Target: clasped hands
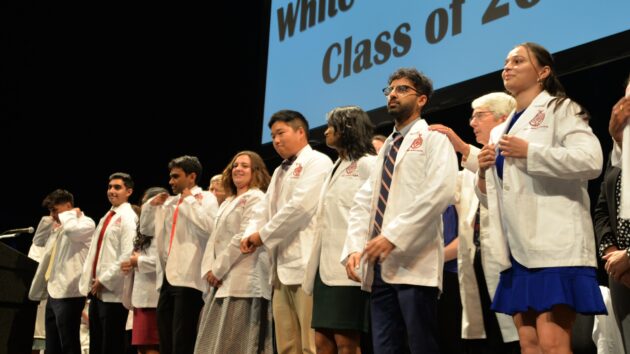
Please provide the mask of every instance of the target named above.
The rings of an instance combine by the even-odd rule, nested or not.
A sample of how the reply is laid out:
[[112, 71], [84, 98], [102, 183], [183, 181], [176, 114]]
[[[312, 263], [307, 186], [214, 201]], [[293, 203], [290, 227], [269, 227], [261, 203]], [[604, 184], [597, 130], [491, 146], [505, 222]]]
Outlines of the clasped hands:
[[243, 254], [247, 254], [252, 253], [259, 247], [263, 245], [259, 232], [255, 232], [247, 237], [242, 238], [240, 242], [240, 250]]
[[610, 252], [603, 256], [602, 259], [606, 261], [605, 265], [605, 269], [608, 274], [616, 281], [621, 283], [627, 287], [630, 287], [630, 272], [627, 271], [630, 269], [630, 260], [625, 249], [621, 250], [617, 249]]
[[379, 235], [368, 242], [363, 252], [355, 252], [349, 255], [346, 265], [346, 270], [348, 278], [355, 281], [362, 282], [357, 272], [360, 266], [361, 257], [365, 256], [368, 262], [372, 263], [377, 261], [382, 262], [386, 259], [395, 247], [395, 245], [389, 241], [384, 235]]

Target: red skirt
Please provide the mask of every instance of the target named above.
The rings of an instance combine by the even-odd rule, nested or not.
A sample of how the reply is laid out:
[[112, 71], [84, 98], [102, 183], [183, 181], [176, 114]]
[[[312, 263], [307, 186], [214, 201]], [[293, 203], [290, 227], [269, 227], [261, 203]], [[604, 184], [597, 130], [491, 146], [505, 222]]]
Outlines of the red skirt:
[[159, 340], [157, 322], [157, 315], [156, 308], [134, 308], [133, 316], [132, 345], [159, 345]]

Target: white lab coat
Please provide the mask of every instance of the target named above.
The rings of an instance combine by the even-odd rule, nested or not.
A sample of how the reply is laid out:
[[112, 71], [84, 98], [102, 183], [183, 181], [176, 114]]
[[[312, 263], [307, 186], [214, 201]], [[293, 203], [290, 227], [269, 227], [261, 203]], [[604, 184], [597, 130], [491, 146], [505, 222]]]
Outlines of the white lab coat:
[[[477, 279], [474, 268], [474, 259], [477, 248], [473, 241], [476, 211], [480, 206], [480, 249], [485, 281], [487, 285], [490, 299], [493, 298], [499, 281], [500, 265], [495, 261], [491, 238], [488, 231], [488, 210], [480, 204], [475, 192], [475, 174], [478, 169], [478, 159], [479, 148], [470, 145], [469, 157], [461, 165], [466, 169], [459, 171], [458, 186], [458, 199], [455, 205], [459, 216], [458, 235], [459, 239], [458, 250], [458, 269], [459, 287], [462, 306], [462, 339], [475, 339], [486, 338]], [[512, 317], [501, 313], [495, 313], [504, 342], [517, 341], [519, 338]]]
[[156, 284], [157, 280], [156, 275], [157, 251], [157, 247], [155, 238], [153, 238], [148, 248], [141, 252], [137, 259], [137, 268], [134, 269], [133, 282], [133, 290], [131, 296], [131, 303], [134, 308], [156, 308], [159, 297], [159, 293], [156, 289]]
[[[490, 213], [489, 231], [491, 235], [499, 235], [503, 238], [495, 241], [493, 248], [502, 254], [501, 269], [512, 267], [509, 258], [510, 252], [516, 261], [528, 268], [574, 266], [585, 266], [596, 267], [594, 234], [590, 212], [590, 203], [587, 188], [588, 180], [596, 178], [601, 173], [603, 158], [600, 144], [587, 122], [577, 115], [580, 106], [566, 99], [559, 107], [548, 103], [554, 98], [546, 92], [542, 92], [534, 100], [507, 134], [519, 137], [529, 142], [527, 159], [505, 158], [502, 182], [498, 177], [495, 165], [486, 172], [486, 196], [476, 189], [481, 201], [486, 204]], [[490, 142], [496, 144], [505, 131], [513, 114], [506, 121], [491, 131]]]
[[337, 168], [333, 176], [330, 172], [324, 182], [320, 194], [319, 201], [315, 218], [317, 227], [312, 251], [307, 265], [305, 277], [302, 286], [306, 294], [311, 294], [318, 269], [322, 282], [329, 286], [360, 286], [360, 284], [348, 278], [344, 266], [339, 262], [347, 234], [349, 211], [354, 204], [354, 196], [375, 168], [376, 156], [366, 155], [355, 161], [341, 160], [336, 161]]
[[[138, 218], [129, 203], [124, 203], [116, 207], [111, 207], [114, 213], [104, 233], [96, 267], [96, 276], [104, 287], [101, 293], [101, 301], [106, 302], [117, 302], [122, 303], [123, 297], [124, 274], [120, 270], [121, 262], [129, 259], [133, 249], [133, 239], [135, 238]], [[92, 270], [95, 259], [98, 240], [104, 222], [107, 217], [107, 213], [100, 221], [94, 232], [79, 284], [80, 291], [85, 297], [89, 293], [92, 282]]]
[[259, 297], [271, 300], [271, 286], [269, 282], [270, 263], [269, 254], [265, 247], [259, 247], [253, 254], [242, 254], [240, 250], [240, 240], [253, 214], [254, 206], [264, 198], [264, 193], [255, 187], [239, 196], [230, 196], [220, 206], [212, 235], [209, 240], [203, 258], [201, 268], [201, 275], [207, 287], [206, 293], [210, 290], [206, 279], [208, 271], [212, 271], [214, 276], [223, 281], [213, 296], [220, 298], [229, 296], [242, 298]]
[[218, 208], [216, 197], [210, 192], [204, 191], [197, 185], [191, 189], [192, 195], [186, 197], [179, 206], [178, 216], [171, 248], [169, 255], [169, 246], [174, 213], [181, 195], [169, 197], [162, 206], [154, 206], [150, 204], [153, 198], [143, 204], [140, 223], [140, 230], [143, 234], [154, 235], [157, 249], [156, 276], [156, 287], [158, 291], [161, 287], [165, 273], [169, 283], [174, 286], [194, 288], [200, 291], [204, 290], [205, 286], [200, 273], [201, 262], [208, 239], [212, 231]]
[[[443, 232], [442, 213], [454, 199], [458, 169], [456, 155], [450, 142], [444, 134], [429, 130], [425, 120], [419, 119], [410, 129], [403, 139], [396, 160], [381, 232], [395, 247], [390, 254], [381, 265], [381, 276], [386, 283], [418, 285], [442, 288], [443, 258]], [[376, 166], [369, 179], [356, 194], [354, 206], [350, 211], [348, 234], [341, 257], [345, 262], [350, 254], [363, 251], [367, 241], [371, 238], [373, 221], [379, 196], [384, 152], [390, 149], [382, 148], [378, 156]], [[370, 291], [373, 279], [373, 264], [367, 264], [362, 257], [361, 269], [363, 290]], [[389, 136], [385, 143], [391, 145], [393, 136]]]
[[[73, 209], [58, 214], [61, 224], [55, 230], [52, 217], [48, 216], [42, 217], [33, 238], [33, 246], [45, 247], [29, 291], [29, 298], [34, 301], [39, 301], [47, 298], [48, 293], [55, 299], [83, 297], [79, 290], [79, 282], [88, 251], [95, 225], [94, 221], [82, 213], [79, 217]], [[54, 264], [51, 270], [50, 279], [46, 282], [45, 274], [51, 260], [51, 252], [56, 241], [57, 246]]]
[[[244, 234], [246, 237], [259, 230], [263, 245], [270, 251], [272, 260], [271, 283], [278, 279], [283, 285], [292, 285], [301, 284], [303, 280], [306, 264], [310, 255], [315, 229], [314, 217], [318, 201], [318, 196], [326, 175], [332, 166], [332, 162], [329, 157], [322, 153], [314, 150], [308, 144], [298, 154], [296, 159], [285, 173], [280, 165], [275, 169], [268, 189], [263, 200], [256, 205], [254, 215]], [[282, 180], [278, 180], [281, 173]]]

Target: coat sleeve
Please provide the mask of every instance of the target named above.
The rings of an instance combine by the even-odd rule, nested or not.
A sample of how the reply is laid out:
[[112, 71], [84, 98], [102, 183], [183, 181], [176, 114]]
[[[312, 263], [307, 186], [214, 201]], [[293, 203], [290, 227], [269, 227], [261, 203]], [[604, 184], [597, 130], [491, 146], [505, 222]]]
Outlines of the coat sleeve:
[[70, 210], [59, 214], [59, 218], [64, 228], [65, 234], [72, 242], [86, 243], [90, 241], [95, 228], [95, 222], [90, 218], [86, 216], [82, 213], [79, 218], [74, 210]]
[[50, 216], [45, 216], [41, 218], [32, 241], [34, 245], [41, 247], [45, 246], [47, 241], [51, 234], [53, 226], [53, 218]]
[[146, 252], [142, 253], [138, 256], [137, 265], [138, 263], [137, 269], [139, 273], [152, 273], [156, 272], [156, 261], [157, 261], [156, 257], [157, 253], [156, 240], [157, 239], [153, 238], [150, 245], [146, 250]]
[[364, 183], [354, 196], [354, 204], [349, 213], [348, 227], [347, 234], [340, 259], [341, 263], [345, 265], [347, 261], [348, 256], [354, 253], [363, 251], [367, 242], [368, 238], [371, 214], [371, 203], [374, 180], [375, 177], [373, 173]]
[[[263, 198], [257, 203], [253, 207], [252, 211], [252, 215], [246, 228], [242, 236], [247, 237], [253, 233], [261, 229], [268, 221], [269, 210], [269, 206], [271, 195], [268, 189]], [[276, 176], [274, 172], [274, 176], [269, 184], [274, 183]]]
[[550, 113], [557, 107], [553, 105], [546, 111], [554, 116], [551, 124], [555, 124], [554, 139], [558, 143], [552, 145], [529, 142], [526, 163], [526, 173], [533, 175], [569, 179], [589, 180], [598, 177], [601, 173], [603, 162], [602, 150], [598, 139], [593, 133], [587, 121], [579, 114], [580, 106], [567, 100], [558, 107], [556, 113]]
[[299, 235], [295, 231], [304, 227], [309, 224], [315, 212], [318, 201], [318, 196], [325, 178], [327, 174], [332, 166], [332, 161], [327, 157], [321, 156], [312, 159], [305, 164], [303, 174], [295, 186], [290, 199], [260, 230], [260, 235], [264, 245], [269, 249], [273, 249], [283, 242], [287, 242], [287, 237], [296, 237]]
[[480, 150], [477, 146], [469, 145], [470, 149], [469, 153], [466, 159], [462, 159], [462, 164], [461, 162], [462, 167], [474, 173], [476, 173], [477, 172], [479, 168], [478, 157]]
[[189, 220], [198, 228], [204, 232], [197, 233], [195, 234], [205, 236], [206, 241], [211, 234], [218, 209], [218, 204], [215, 196], [210, 193], [200, 193], [194, 196], [187, 196], [181, 204], [180, 204], [178, 213], [181, 215], [177, 217], [184, 217]]

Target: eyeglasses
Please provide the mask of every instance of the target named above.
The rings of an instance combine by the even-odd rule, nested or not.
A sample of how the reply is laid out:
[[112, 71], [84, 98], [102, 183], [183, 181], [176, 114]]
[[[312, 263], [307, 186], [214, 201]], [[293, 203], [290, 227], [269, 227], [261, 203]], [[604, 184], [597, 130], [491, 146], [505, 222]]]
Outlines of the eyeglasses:
[[477, 119], [478, 120], [484, 115], [488, 113], [494, 113], [494, 111], [478, 111], [471, 115], [470, 119], [469, 117], [469, 122], [472, 122], [473, 119]]
[[396, 92], [398, 94], [405, 94], [409, 92], [410, 90], [414, 91], [418, 94], [422, 94], [419, 91], [412, 87], [407, 85], [398, 85], [393, 87], [389, 86], [382, 89], [382, 93], [383, 92], [385, 96], [389, 96], [392, 92]]

